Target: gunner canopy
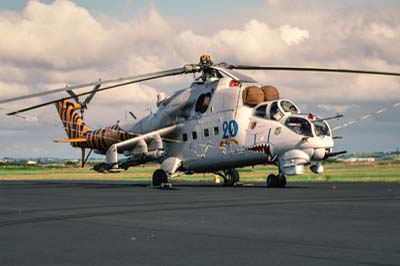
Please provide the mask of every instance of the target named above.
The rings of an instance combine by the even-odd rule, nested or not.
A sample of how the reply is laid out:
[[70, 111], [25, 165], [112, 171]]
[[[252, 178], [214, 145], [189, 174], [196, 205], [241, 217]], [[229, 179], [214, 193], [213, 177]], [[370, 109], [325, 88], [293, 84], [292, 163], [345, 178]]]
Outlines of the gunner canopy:
[[315, 128], [315, 132], [316, 136], [330, 136], [331, 134], [330, 129], [328, 125], [325, 121], [321, 120], [314, 120], [313, 123]]
[[312, 126], [310, 122], [306, 119], [301, 117], [288, 117], [288, 118], [285, 123], [286, 126], [294, 132], [300, 135], [308, 136], [309, 137], [313, 137]]
[[285, 125], [294, 132], [300, 135], [302, 135], [310, 137], [317, 136], [315, 137], [327, 136], [331, 136], [331, 131], [326, 121], [322, 120], [313, 120], [311, 123], [308, 119], [301, 117], [293, 116], [295, 117], [288, 117], [286, 121], [285, 120]]

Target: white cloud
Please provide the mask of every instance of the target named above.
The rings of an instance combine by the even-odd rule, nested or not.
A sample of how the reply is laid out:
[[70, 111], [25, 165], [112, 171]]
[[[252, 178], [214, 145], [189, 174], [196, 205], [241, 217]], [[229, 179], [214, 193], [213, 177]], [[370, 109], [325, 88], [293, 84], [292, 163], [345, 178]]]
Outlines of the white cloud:
[[[72, 1], [56, 0], [52, 5], [30, 0], [22, 12], [0, 12], [0, 95], [0, 99], [61, 87], [65, 85], [153, 72], [182, 66], [188, 63], [196, 63], [202, 53], [211, 54], [216, 62], [223, 61], [241, 64], [330, 67], [335, 68], [353, 68], [400, 72], [400, 26], [400, 5], [387, 6], [378, 3], [372, 8], [368, 6], [313, 5], [308, 1], [270, 0], [242, 17], [222, 17], [224, 27], [218, 26], [218, 18], [190, 21], [177, 25], [182, 19], [163, 17], [154, 6], [133, 19], [121, 20], [104, 15], [96, 16]], [[264, 84], [270, 84], [280, 88], [282, 96], [288, 98], [329, 111], [347, 111], [355, 108], [354, 103], [372, 103], [376, 101], [389, 101], [398, 98], [399, 79], [386, 77], [366, 77], [354, 75], [267, 72], [246, 72]], [[144, 115], [146, 106], [154, 106], [157, 92], [164, 90], [169, 92], [189, 85], [192, 80], [191, 74], [181, 77], [170, 77], [101, 93], [96, 96], [85, 115], [90, 124], [103, 125], [123, 117], [125, 109]], [[56, 124], [57, 117], [50, 107], [27, 114], [40, 122], [49, 119]], [[46, 99], [34, 99], [0, 107], [7, 109], [35, 104]], [[18, 123], [6, 124], [15, 127]]]
[[96, 103], [103, 104], [110, 104], [110, 102], [114, 103], [123, 104], [135, 104], [139, 103], [144, 104], [148, 104], [155, 103], [157, 95], [159, 92], [155, 89], [149, 86], [141, 84], [134, 84], [130, 85], [103, 92], [96, 95], [94, 99]]
[[390, 27], [384, 24], [371, 23], [371, 30], [372, 34], [390, 39], [394, 39], [396, 34], [395, 33]]
[[21, 14], [15, 14], [14, 18], [0, 16], [0, 34], [3, 36], [0, 43], [0, 57], [7, 61], [33, 65], [40, 64], [54, 68], [81, 67], [90, 63], [94, 63], [98, 62], [100, 54], [104, 51], [104, 47], [106, 43], [105, 32], [99, 23], [90, 15], [86, 9], [79, 7], [71, 1], [57, 0], [53, 4], [49, 5], [35, 1], [29, 1], [26, 7]]
[[[7, 37], [0, 40], [0, 60], [8, 62], [7, 68], [0, 67], [0, 73], [10, 73], [8, 80], [2, 83], [29, 85], [30, 91], [55, 88], [51, 84], [71, 84], [156, 71], [172, 68], [197, 61], [200, 54], [209, 53], [218, 61], [231, 61], [239, 63], [270, 65], [313, 65], [327, 67], [361, 68], [383, 70], [400, 69], [396, 61], [398, 51], [396, 42], [400, 31], [400, 21], [394, 17], [390, 25], [365, 15], [368, 11], [358, 12], [346, 10], [338, 20], [336, 10], [316, 12], [320, 10], [314, 7], [309, 9], [296, 5], [296, 12], [285, 12], [292, 7], [287, 1], [266, 2], [267, 7], [272, 9], [268, 19], [255, 15], [253, 19], [243, 22], [239, 28], [209, 28], [209, 34], [196, 33], [191, 29], [176, 30], [173, 24], [160, 15], [155, 8], [150, 8], [146, 14], [137, 18], [123, 21], [108, 17], [96, 18], [85, 9], [70, 1], [58, 0], [51, 4], [46, 4], [30, 0], [22, 13], [0, 13], [0, 34]], [[382, 99], [389, 98], [397, 84], [394, 79], [374, 81], [374, 87], [379, 88], [380, 94], [375, 94], [372, 87], [358, 89], [363, 83], [356, 77], [329, 75], [258, 73], [254, 75], [264, 83], [282, 82], [278, 77], [284, 77], [283, 86], [289, 86], [288, 91], [296, 91], [293, 95], [303, 95], [306, 90], [312, 89], [313, 93], [310, 99], [315, 100], [321, 97], [339, 98], [341, 93], [345, 93], [348, 99], [358, 99], [371, 100], [370, 94]], [[150, 82], [151, 86], [173, 87], [187, 86], [180, 83], [188, 78], [168, 78]], [[279, 26], [283, 12], [287, 21]], [[111, 97], [111, 103], [121, 100], [117, 97]], [[4, 93], [0, 91], [2, 98]]]
[[175, 43], [176, 47], [185, 58], [197, 58], [204, 53], [210, 53], [221, 58], [231, 58], [240, 61], [259, 63], [265, 62], [281, 54], [285, 53], [286, 46], [284, 41], [280, 37], [280, 28], [272, 28], [267, 24], [254, 19], [246, 23], [239, 29], [223, 29], [218, 31], [211, 35], [203, 35], [197, 34], [189, 30], [180, 33]]
[[309, 39], [309, 32], [306, 30], [301, 29], [297, 27], [293, 27], [289, 25], [284, 25], [280, 27], [280, 35], [282, 39], [286, 44], [290, 46], [299, 44], [306, 39]]
[[0, 96], [6, 98], [12, 97], [16, 95], [14, 94], [25, 94], [29, 92], [29, 88], [27, 86], [16, 83], [10, 82], [2, 82], [0, 79]]
[[318, 107], [327, 111], [332, 111], [336, 112], [341, 113], [345, 112], [351, 108], [360, 107], [356, 105], [349, 105], [331, 104], [319, 104]]

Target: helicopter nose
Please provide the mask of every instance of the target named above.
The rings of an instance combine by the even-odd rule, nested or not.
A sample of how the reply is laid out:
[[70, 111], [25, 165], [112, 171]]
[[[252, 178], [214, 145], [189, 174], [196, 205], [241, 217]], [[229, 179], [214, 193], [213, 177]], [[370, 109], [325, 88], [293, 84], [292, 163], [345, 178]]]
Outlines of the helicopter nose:
[[323, 160], [325, 158], [326, 150], [325, 148], [318, 148], [314, 149], [313, 159], [318, 160]]

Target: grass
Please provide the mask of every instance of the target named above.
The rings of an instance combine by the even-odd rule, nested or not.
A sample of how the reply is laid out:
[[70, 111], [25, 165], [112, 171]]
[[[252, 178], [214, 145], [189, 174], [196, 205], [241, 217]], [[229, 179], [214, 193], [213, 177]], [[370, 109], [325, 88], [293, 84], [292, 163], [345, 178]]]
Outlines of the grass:
[[[43, 167], [35, 166], [33, 167], [19, 166], [8, 167], [4, 166], [0, 169], [0, 180], [44, 180], [48, 181], [55, 180], [98, 180], [143, 181], [150, 181], [153, 172], [157, 167], [153, 165], [148, 166], [131, 168], [127, 171], [115, 174], [105, 174], [97, 173], [87, 168], [59, 167]], [[312, 173], [307, 168], [305, 175], [299, 176], [287, 176], [288, 182], [400, 182], [400, 163], [396, 162], [390, 162], [380, 163], [375, 162], [373, 163], [329, 163], [325, 165], [325, 170], [324, 174], [318, 175]], [[271, 166], [258, 166], [239, 169], [241, 181], [248, 182], [265, 182], [266, 175], [273, 173], [277, 174], [277, 167]], [[175, 178], [176, 181], [197, 181], [212, 182], [213, 178], [213, 174], [197, 174], [193, 175], [186, 175]]]

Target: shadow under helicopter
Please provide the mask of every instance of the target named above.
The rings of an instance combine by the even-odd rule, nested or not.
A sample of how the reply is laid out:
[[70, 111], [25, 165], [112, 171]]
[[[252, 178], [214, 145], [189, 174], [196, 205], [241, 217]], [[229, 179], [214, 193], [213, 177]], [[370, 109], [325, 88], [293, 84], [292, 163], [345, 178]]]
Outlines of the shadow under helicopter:
[[92, 181], [86, 181], [82, 182], [78, 181], [8, 181], [1, 184], [7, 185], [7, 189], [11, 189], [14, 187], [20, 189], [22, 188], [27, 189], [56, 188], [71, 188], [94, 189], [107, 189], [130, 188], [146, 188], [156, 190], [178, 190], [186, 188], [203, 188], [226, 189], [269, 189], [276, 190], [299, 189], [307, 189], [312, 188], [306, 184], [298, 183], [289, 184], [284, 188], [276, 188], [268, 187], [263, 183], [254, 183], [248, 182], [233, 186], [225, 186], [222, 184], [217, 184], [205, 182], [172, 182], [170, 187], [152, 187], [149, 182], [145, 181], [141, 182], [123, 182], [123, 183], [112, 181], [108, 182], [106, 181], [100, 182]]

